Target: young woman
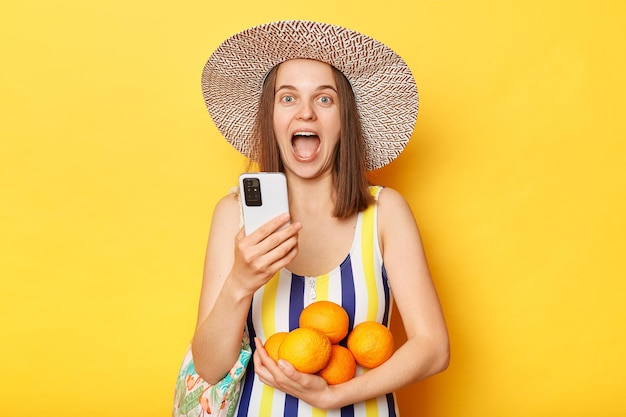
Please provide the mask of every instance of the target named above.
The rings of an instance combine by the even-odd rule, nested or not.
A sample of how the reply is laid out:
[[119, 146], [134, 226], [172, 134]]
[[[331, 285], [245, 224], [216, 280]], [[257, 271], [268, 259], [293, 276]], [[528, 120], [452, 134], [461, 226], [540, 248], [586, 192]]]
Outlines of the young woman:
[[[337, 26], [305, 21], [281, 21], [251, 28], [228, 39], [211, 55], [203, 76], [203, 93], [212, 118], [230, 143], [257, 163], [261, 171], [281, 171], [287, 177], [290, 213], [278, 216], [246, 237], [241, 227], [239, 201], [235, 194], [226, 195], [216, 206], [210, 232], [196, 329], [191, 346], [197, 375], [212, 385], [224, 377], [238, 359], [244, 332], [250, 335], [254, 356], [248, 367], [235, 416], [305, 416], [316, 415], [399, 416], [393, 391], [446, 369], [449, 359], [448, 336], [441, 308], [427, 267], [418, 228], [406, 200], [393, 189], [369, 186], [365, 172], [388, 164], [403, 149], [412, 132], [417, 112], [417, 93], [411, 73], [403, 60], [387, 47], [366, 36]], [[360, 367], [355, 378], [339, 385], [329, 385], [319, 376], [299, 372], [285, 360], [274, 362], [262, 346], [272, 332], [292, 330], [303, 307], [322, 298], [344, 306], [350, 317], [350, 329], [366, 319], [389, 325], [392, 302], [396, 303], [408, 338], [384, 364], [365, 372]]]

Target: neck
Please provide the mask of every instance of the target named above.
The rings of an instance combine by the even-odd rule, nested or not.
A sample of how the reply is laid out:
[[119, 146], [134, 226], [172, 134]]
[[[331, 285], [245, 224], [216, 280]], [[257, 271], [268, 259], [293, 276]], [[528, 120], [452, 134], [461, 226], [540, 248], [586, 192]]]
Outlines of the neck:
[[286, 173], [289, 191], [289, 198], [290, 210], [295, 219], [307, 216], [317, 216], [327, 214], [332, 215], [334, 211], [336, 196], [332, 175], [330, 174], [310, 179], [302, 178], [292, 174]]

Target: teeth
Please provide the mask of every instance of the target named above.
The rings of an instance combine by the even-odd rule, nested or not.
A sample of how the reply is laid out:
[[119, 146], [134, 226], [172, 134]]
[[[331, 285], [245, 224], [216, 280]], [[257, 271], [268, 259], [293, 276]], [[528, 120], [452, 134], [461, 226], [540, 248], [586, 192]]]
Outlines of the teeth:
[[315, 134], [311, 132], [296, 132], [295, 131], [294, 136], [315, 136]]

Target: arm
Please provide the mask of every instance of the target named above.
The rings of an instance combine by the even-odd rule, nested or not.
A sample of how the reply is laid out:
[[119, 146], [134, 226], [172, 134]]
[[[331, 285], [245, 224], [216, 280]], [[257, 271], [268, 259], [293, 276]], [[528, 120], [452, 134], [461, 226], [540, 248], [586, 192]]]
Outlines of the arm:
[[381, 365], [343, 384], [328, 386], [322, 378], [297, 372], [291, 365], [282, 361], [275, 365], [258, 343], [255, 358], [255, 369], [262, 380], [319, 408], [332, 409], [359, 402], [391, 392], [442, 371], [447, 367], [449, 359], [448, 334], [439, 301], [429, 272], [418, 229], [410, 208], [402, 196], [393, 190], [386, 188], [380, 194], [378, 215], [380, 240], [383, 251], [384, 262], [398, 309], [403, 321], [407, 338], [406, 343], [399, 347], [390, 359]]
[[254, 292], [263, 285], [281, 268], [290, 262], [297, 253], [297, 233], [300, 227], [299, 223], [295, 223], [279, 231], [278, 230], [289, 218], [278, 216], [247, 237], [239, 225], [239, 204], [235, 194], [230, 194], [219, 201], [214, 211], [206, 255], [202, 287], [200, 297], [196, 329], [192, 342], [192, 349], [194, 364], [199, 375], [208, 382], [213, 384], [220, 380], [230, 369], [237, 359], [240, 348], [247, 315]]

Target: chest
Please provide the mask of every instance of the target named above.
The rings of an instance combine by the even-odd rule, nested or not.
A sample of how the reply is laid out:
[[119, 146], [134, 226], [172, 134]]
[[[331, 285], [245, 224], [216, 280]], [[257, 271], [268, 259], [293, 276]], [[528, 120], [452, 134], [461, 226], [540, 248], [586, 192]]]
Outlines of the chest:
[[335, 218], [328, 220], [319, 221], [311, 220], [302, 222], [303, 226], [298, 236], [298, 255], [287, 268], [292, 272], [304, 276], [313, 277], [328, 273], [339, 265], [349, 253], [354, 240], [357, 223], [357, 215], [348, 219], [340, 220]]

